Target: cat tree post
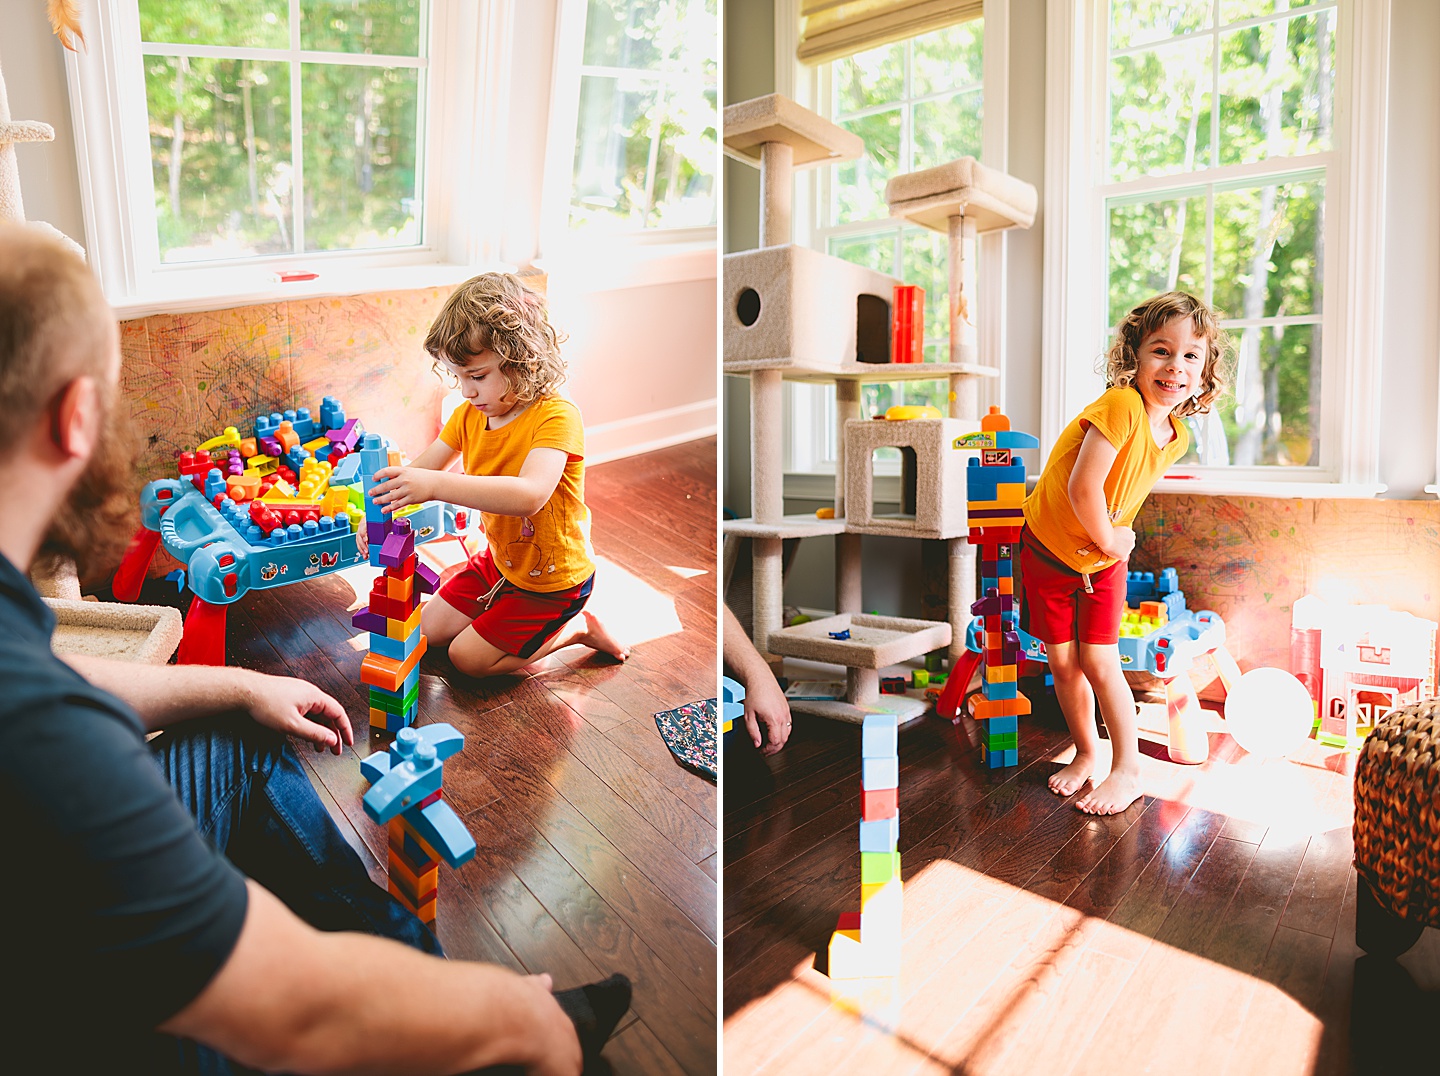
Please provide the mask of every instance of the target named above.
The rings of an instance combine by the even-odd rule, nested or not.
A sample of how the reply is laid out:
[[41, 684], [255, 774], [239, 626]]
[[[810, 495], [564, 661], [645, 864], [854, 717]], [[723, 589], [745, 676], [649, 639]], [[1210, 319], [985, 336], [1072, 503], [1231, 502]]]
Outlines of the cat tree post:
[[762, 197], [760, 211], [760, 241], [762, 247], [780, 246], [790, 242], [793, 192], [793, 170], [794, 148], [784, 142], [770, 141], [762, 144], [760, 165]]

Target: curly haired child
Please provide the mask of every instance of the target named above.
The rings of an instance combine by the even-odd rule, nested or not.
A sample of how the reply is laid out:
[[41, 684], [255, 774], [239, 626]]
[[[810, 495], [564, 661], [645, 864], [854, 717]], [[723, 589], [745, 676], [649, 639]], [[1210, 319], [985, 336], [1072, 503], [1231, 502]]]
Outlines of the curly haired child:
[[[1221, 359], [1226, 343], [1213, 312], [1202, 301], [1182, 292], [1169, 292], [1144, 301], [1124, 318], [1106, 358], [1106, 391], [1064, 428], [1026, 504], [1020, 568], [1032, 633], [1046, 644], [1057, 696], [1076, 747], [1075, 759], [1050, 777], [1049, 788], [1065, 797], [1086, 789], [1075, 806], [1090, 814], [1124, 812], [1141, 794], [1136, 708], [1119, 659], [1118, 636], [1125, 601], [1128, 558], [1136, 542], [1132, 522], [1155, 483], [1188, 449], [1190, 438], [1182, 418], [1207, 411], [1226, 386]], [[1101, 748], [1094, 713], [1097, 700], [1112, 745], [1109, 776], [1095, 784]]]
[[[457, 385], [466, 399], [450, 416], [438, 438], [408, 466], [380, 468], [370, 494], [386, 512], [437, 498], [481, 511], [487, 545], [443, 585], [422, 612], [422, 628], [432, 645], [447, 647], [457, 670], [478, 677], [512, 672], [566, 646], [580, 643], [624, 661], [629, 652], [586, 607], [596, 574], [589, 543], [589, 513], [584, 502], [584, 432], [578, 408], [556, 392], [566, 376], [557, 334], [548, 321], [543, 299], [511, 274], [489, 273], [468, 280], [451, 295], [430, 329], [424, 344], [441, 375]], [[459, 458], [464, 473], [448, 470]]]

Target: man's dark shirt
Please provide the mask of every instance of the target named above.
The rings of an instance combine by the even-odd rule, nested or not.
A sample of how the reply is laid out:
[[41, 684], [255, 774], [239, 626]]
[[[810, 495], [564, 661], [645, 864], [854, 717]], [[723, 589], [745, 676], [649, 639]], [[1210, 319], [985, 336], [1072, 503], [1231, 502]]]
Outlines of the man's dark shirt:
[[3, 961], [11, 987], [0, 1010], [7, 1055], [25, 1042], [54, 1061], [50, 1072], [68, 1067], [61, 1059], [80, 1054], [97, 1054], [163, 1022], [193, 1001], [227, 959], [239, 936], [247, 905], [244, 877], [207, 843], [153, 761], [138, 717], [126, 704], [91, 685], [53, 655], [49, 642], [56, 619], [24, 576], [0, 555], [0, 820], [7, 836], [0, 899], [0, 920], [7, 933]]

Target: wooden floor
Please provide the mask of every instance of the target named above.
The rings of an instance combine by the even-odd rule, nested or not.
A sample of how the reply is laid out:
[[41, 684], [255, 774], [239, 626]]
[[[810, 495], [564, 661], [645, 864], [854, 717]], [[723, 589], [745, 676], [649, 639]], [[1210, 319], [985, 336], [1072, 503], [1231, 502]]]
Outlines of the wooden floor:
[[1133, 1073], [1312, 1073], [1440, 1071], [1433, 1040], [1440, 1009], [1440, 933], [1430, 929], [1399, 965], [1374, 962], [1355, 947], [1351, 822], [1352, 757], [1313, 745], [1296, 761], [1252, 759], [1224, 734], [1211, 733], [1211, 762], [1193, 769], [1146, 757], [1147, 795], [1122, 816], [1092, 819], [1048, 791], [1046, 778], [1073, 749], [1053, 704], [1047, 701], [1021, 723], [1021, 767], [992, 774], [982, 771], [964, 730], [930, 716], [901, 731], [900, 839], [905, 887], [901, 977], [835, 994], [824, 972], [825, 950], [838, 913], [858, 909], [859, 729], [798, 714], [791, 744], [768, 761], [742, 745], [727, 752], [724, 773], [724, 1071], [730, 1076], [761, 1072], [1124, 1074]]
[[[441, 866], [438, 932], [449, 955], [552, 974], [561, 988], [623, 972], [635, 983], [632, 1012], [604, 1053], [616, 1073], [716, 1072], [716, 786], [675, 763], [659, 734], [652, 714], [716, 694], [716, 441], [710, 438], [591, 468], [586, 475], [594, 545], [601, 564], [592, 605], [639, 643], [623, 666], [583, 648], [567, 648], [521, 675], [475, 681], [456, 674], [441, 653], [423, 659], [418, 722], [450, 721], [467, 736], [464, 751], [445, 765], [444, 794], [478, 842], [477, 858], [456, 872]], [[342, 701], [357, 731], [356, 751], [338, 757], [300, 752], [377, 880], [384, 882], [385, 832], [364, 817], [359, 757], [386, 742], [368, 733], [368, 709], [358, 677], [365, 644], [349, 622], [376, 569], [361, 568], [281, 589], [249, 594], [229, 608], [229, 663], [307, 678]], [[154, 600], [158, 584], [151, 582], [143, 600]]]

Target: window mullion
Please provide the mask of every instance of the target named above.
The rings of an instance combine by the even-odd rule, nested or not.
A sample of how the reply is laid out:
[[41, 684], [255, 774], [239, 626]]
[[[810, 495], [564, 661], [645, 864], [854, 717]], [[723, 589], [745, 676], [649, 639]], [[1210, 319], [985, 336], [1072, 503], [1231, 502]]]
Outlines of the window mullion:
[[305, 236], [303, 148], [302, 144], [303, 122], [301, 103], [302, 87], [300, 21], [300, 0], [289, 0], [290, 58], [290, 104], [292, 191], [292, 230], [295, 255], [303, 254], [305, 250]]

